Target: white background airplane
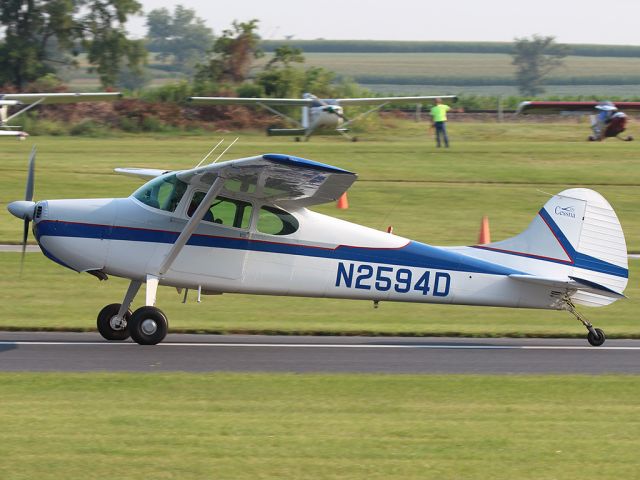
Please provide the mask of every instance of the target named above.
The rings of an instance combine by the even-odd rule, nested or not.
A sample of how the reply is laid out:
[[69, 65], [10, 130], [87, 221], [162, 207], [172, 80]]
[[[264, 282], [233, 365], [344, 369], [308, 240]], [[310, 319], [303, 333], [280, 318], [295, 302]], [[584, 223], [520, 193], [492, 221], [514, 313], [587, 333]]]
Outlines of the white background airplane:
[[[16, 137], [23, 140], [29, 135], [25, 131], [11, 130], [13, 128], [18, 128], [21, 126], [7, 124], [9, 121], [23, 114], [35, 106], [42, 104], [59, 104], [83, 102], [94, 102], [113, 101], [121, 98], [122, 94], [118, 92], [111, 93], [22, 93], [0, 94], [0, 136], [7, 136]], [[19, 107], [25, 104], [25, 106], [9, 115], [9, 107]]]
[[[232, 97], [189, 97], [189, 101], [196, 105], [258, 105], [294, 124], [298, 128], [271, 128], [267, 130], [267, 135], [280, 136], [293, 136], [298, 140], [302, 139], [307, 140], [312, 134], [322, 131], [329, 133], [338, 133], [353, 141], [358, 139], [348, 135], [348, 127], [354, 122], [378, 110], [388, 104], [394, 102], [432, 103], [437, 98], [448, 99], [456, 102], [457, 97], [452, 95], [438, 96], [383, 97], [361, 98], [321, 99], [310, 93], [305, 93], [301, 99], [289, 98], [254, 98]], [[357, 106], [360, 105], [375, 105], [370, 109], [358, 115], [352, 119], [347, 119], [344, 114], [343, 106]], [[299, 121], [273, 108], [275, 106], [301, 106], [301, 120]]]
[[[572, 188], [550, 198], [524, 233], [500, 242], [466, 247], [436, 247], [317, 213], [307, 207], [336, 200], [356, 181], [356, 174], [337, 167], [287, 155], [267, 154], [172, 172], [148, 169], [116, 169], [120, 172], [151, 179], [127, 198], [32, 201], [34, 152], [31, 157], [25, 200], [12, 202], [7, 209], [25, 222], [24, 245], [30, 224], [44, 254], [60, 265], [104, 279], [111, 275], [131, 279], [123, 301], [105, 306], [97, 317], [98, 330], [107, 340], [122, 340], [131, 336], [138, 344], [156, 344], [165, 338], [169, 320], [155, 304], [159, 284], [211, 294], [235, 293], [352, 299], [473, 305], [568, 310], [588, 328], [588, 342], [596, 346], [605, 342], [605, 334], [577, 312], [575, 305], [604, 306], [622, 298], [628, 279], [627, 251], [622, 228], [611, 206], [601, 195], [589, 189]], [[146, 283], [145, 305], [132, 313], [129, 308], [141, 286]]]

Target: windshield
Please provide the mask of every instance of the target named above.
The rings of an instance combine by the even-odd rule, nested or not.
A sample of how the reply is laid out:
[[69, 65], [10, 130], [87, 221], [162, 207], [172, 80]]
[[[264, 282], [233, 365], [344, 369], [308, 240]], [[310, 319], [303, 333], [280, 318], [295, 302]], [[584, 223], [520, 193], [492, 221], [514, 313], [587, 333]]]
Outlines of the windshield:
[[148, 206], [170, 212], [174, 212], [187, 188], [187, 184], [178, 179], [175, 174], [168, 174], [155, 178], [147, 183], [133, 193], [133, 197]]

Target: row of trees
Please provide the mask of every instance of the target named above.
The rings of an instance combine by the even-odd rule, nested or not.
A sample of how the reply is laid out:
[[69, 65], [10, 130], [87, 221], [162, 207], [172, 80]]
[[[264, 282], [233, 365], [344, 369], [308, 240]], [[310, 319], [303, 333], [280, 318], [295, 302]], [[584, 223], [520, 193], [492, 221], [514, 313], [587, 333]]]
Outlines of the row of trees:
[[[227, 86], [246, 96], [298, 96], [304, 91], [313, 91], [320, 95], [332, 95], [345, 88], [333, 85], [336, 75], [322, 68], [302, 68], [304, 58], [300, 49], [284, 44], [276, 48], [270, 61], [248, 81], [250, 71], [255, 59], [262, 55], [258, 33], [258, 20], [235, 23], [216, 37], [194, 10], [178, 5], [172, 12], [165, 8], [152, 10], [147, 16], [147, 37], [143, 40], [129, 39], [124, 27], [129, 17], [141, 13], [141, 4], [135, 0], [0, 0], [0, 32], [4, 31], [4, 39], [0, 40], [0, 85], [11, 85], [21, 90], [30, 82], [57, 71], [60, 66], [78, 66], [78, 54], [84, 51], [89, 70], [97, 73], [103, 86], [110, 87], [123, 83], [123, 78], [140, 78], [149, 52], [154, 51], [160, 66], [192, 77], [199, 90], [216, 91]], [[567, 46], [555, 44], [554, 38], [535, 35], [530, 38], [517, 38], [513, 45], [513, 63], [516, 67], [516, 81], [524, 95], [542, 94], [544, 78], [554, 69], [561, 65], [569, 50]]]

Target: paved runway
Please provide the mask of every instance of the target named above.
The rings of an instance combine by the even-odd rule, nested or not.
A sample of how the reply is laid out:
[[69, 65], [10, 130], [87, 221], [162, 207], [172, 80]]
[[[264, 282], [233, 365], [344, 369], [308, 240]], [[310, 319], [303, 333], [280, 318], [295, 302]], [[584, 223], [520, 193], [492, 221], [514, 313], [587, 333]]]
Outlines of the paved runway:
[[155, 346], [140, 346], [129, 341], [120, 343], [106, 342], [96, 333], [0, 332], [0, 371], [179, 371], [200, 372], [219, 371], [266, 372], [352, 372], [407, 373], [473, 373], [496, 374], [519, 373], [617, 373], [640, 374], [640, 340], [608, 340], [603, 347], [590, 347], [584, 339], [493, 339], [345, 337], [178, 335], [169, 335], [163, 344]]

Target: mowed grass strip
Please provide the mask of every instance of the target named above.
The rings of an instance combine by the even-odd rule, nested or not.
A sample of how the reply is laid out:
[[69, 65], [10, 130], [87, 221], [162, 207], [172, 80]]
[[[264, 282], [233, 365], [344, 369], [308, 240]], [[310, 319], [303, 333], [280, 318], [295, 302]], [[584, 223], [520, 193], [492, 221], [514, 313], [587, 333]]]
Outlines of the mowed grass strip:
[[[428, 376], [349, 375], [181, 374], [0, 374], [0, 421], [3, 429], [0, 444], [0, 477], [5, 480], [36, 479], [158, 478], [162, 479], [259, 478], [370, 479], [457, 479], [461, 478], [528, 479], [550, 478], [567, 479], [636, 478], [638, 466], [640, 378], [628, 376]], [[598, 459], [590, 469], [588, 459]]]
[[[190, 292], [188, 304], [181, 304], [182, 297], [171, 287], [161, 287], [158, 292], [157, 306], [168, 315], [171, 332], [252, 333], [366, 335], [398, 335], [513, 336], [586, 337], [586, 330], [567, 312], [559, 311], [381, 302], [377, 310], [370, 301], [322, 299], [229, 294], [203, 297], [201, 305], [195, 302], [195, 292]], [[20, 277], [20, 255], [15, 253], [0, 253], [0, 305], [0, 329], [53, 329], [94, 330], [98, 311], [107, 304], [121, 302], [128, 284], [125, 280], [113, 277], [102, 283], [88, 274], [79, 274], [55, 264], [40, 254], [27, 254], [24, 272]], [[632, 260], [631, 277], [625, 293], [628, 297], [604, 308], [581, 308], [582, 312], [597, 326], [603, 329], [609, 337], [640, 337], [637, 314], [640, 307], [640, 260]], [[141, 292], [134, 303], [134, 309], [142, 305], [145, 296]]]
[[[259, 132], [241, 134], [239, 144], [222, 160], [271, 152], [279, 152], [318, 160], [358, 172], [359, 180], [349, 191], [351, 209], [338, 212], [331, 203], [313, 209], [377, 228], [400, 222], [399, 234], [433, 244], [473, 244], [481, 215], [490, 215], [495, 239], [522, 231], [548, 198], [547, 193], [554, 194], [568, 187], [588, 186], [599, 191], [610, 201], [621, 220], [630, 250], [640, 251], [640, 217], [637, 213], [640, 197], [640, 163], [636, 144], [612, 140], [596, 144], [583, 141], [589, 129], [585, 123], [548, 124], [450, 123], [452, 149], [435, 149], [427, 124], [382, 118], [373, 123], [371, 130], [361, 132], [361, 142], [351, 143], [338, 138], [314, 137], [307, 143], [296, 143], [290, 140], [266, 138]], [[33, 137], [27, 142], [5, 142], [0, 167], [3, 183], [0, 199], [0, 243], [18, 243], [22, 236], [22, 224], [6, 212], [5, 206], [11, 201], [23, 198], [28, 154], [33, 143], [38, 146], [35, 199], [116, 197], [129, 196], [143, 181], [112, 173], [115, 167], [129, 166], [170, 169], [181, 169], [193, 167], [221, 137], [216, 137], [128, 136], [103, 139], [84, 138]], [[632, 123], [631, 135], [637, 133]]]
[[[314, 206], [315, 210], [384, 231], [391, 224], [397, 234], [434, 245], [468, 245], [476, 242], [481, 215], [489, 215], [493, 241], [504, 239], [523, 231], [549, 196], [569, 187], [587, 185], [601, 192], [611, 202], [623, 225], [629, 251], [640, 251], [640, 170], [636, 143], [611, 141], [596, 144], [584, 142], [585, 123], [532, 124], [451, 123], [452, 149], [436, 149], [424, 123], [381, 119], [354, 144], [337, 138], [315, 137], [308, 143], [268, 138], [257, 132], [245, 132], [227, 159], [269, 152], [281, 152], [326, 162], [358, 172], [360, 180], [349, 190], [350, 210], [336, 210], [333, 204]], [[566, 312], [385, 303], [375, 311], [368, 302], [356, 301], [232, 295], [205, 297], [204, 303], [182, 305], [174, 289], [161, 288], [158, 306], [167, 312], [173, 331], [325, 333], [500, 335], [584, 335], [584, 329]], [[143, 181], [111, 173], [116, 166], [179, 169], [193, 167], [220, 137], [127, 136], [108, 139], [33, 137], [27, 142], [7, 142], [0, 167], [4, 180], [0, 196], [0, 242], [20, 242], [23, 224], [4, 210], [8, 201], [23, 198], [26, 164], [32, 141], [39, 147], [35, 199], [109, 197], [128, 196]], [[71, 272], [36, 254], [27, 254], [24, 275], [19, 278], [19, 254], [0, 254], [0, 299], [4, 307], [0, 319], [1, 328], [49, 328], [94, 329], [96, 313], [106, 304], [122, 301], [127, 282], [116, 278], [100, 283], [88, 275]], [[637, 336], [638, 262], [633, 261], [627, 299], [603, 309], [585, 309], [585, 313], [611, 336]]]

